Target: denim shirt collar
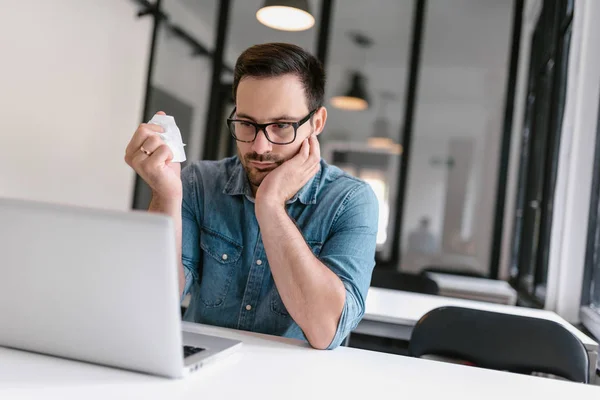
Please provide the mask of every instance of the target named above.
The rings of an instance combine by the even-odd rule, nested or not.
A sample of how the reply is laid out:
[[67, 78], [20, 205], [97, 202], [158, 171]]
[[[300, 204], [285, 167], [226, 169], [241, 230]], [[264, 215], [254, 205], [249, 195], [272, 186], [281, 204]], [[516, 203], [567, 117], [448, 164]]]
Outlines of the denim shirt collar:
[[[222, 193], [229, 195], [243, 195], [253, 203], [254, 199], [250, 185], [248, 181], [247, 176], [242, 164], [236, 156], [236, 163]], [[305, 205], [316, 204], [318, 187], [321, 179], [322, 168], [320, 168], [313, 178], [306, 183], [286, 204], [291, 204], [298, 200]]]

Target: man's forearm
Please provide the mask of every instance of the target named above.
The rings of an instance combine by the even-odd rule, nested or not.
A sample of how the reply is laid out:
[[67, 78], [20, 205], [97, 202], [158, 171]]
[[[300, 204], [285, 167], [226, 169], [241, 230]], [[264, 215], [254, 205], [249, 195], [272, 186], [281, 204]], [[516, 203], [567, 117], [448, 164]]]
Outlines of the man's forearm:
[[149, 212], [155, 212], [168, 215], [172, 218], [174, 225], [177, 256], [178, 279], [180, 295], [181, 296], [185, 287], [185, 276], [182, 261], [182, 216], [181, 212], [182, 202], [182, 198], [174, 199], [161, 199], [159, 196], [153, 195], [149, 208]]
[[274, 280], [281, 297], [289, 313], [302, 329], [312, 347], [324, 349], [330, 344], [334, 337], [345, 300], [345, 288], [339, 277], [335, 274], [315, 257], [295, 224], [287, 214], [283, 206], [257, 205], [256, 214], [267, 256]]

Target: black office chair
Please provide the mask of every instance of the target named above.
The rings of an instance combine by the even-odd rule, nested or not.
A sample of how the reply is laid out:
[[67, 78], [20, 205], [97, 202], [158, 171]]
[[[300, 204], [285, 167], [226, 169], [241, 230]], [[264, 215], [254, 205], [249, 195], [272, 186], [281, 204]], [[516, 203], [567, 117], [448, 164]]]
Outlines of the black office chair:
[[434, 273], [449, 274], [449, 275], [469, 277], [482, 278], [487, 278], [486, 276], [479, 272], [470, 269], [466, 267], [452, 267], [444, 268], [433, 266], [428, 266], [421, 270], [421, 274], [425, 275], [429, 272]]
[[530, 374], [534, 372], [550, 374], [573, 381], [587, 383], [589, 379], [589, 362], [587, 352], [580, 340], [563, 326], [553, 321], [514, 315], [457, 307], [442, 307], [430, 311], [419, 320], [412, 333], [408, 354], [414, 357], [429, 355], [446, 357], [471, 363], [479, 367], [525, 374]]
[[372, 275], [371, 286], [405, 291], [417, 293], [421, 293], [435, 295], [439, 294], [439, 287], [435, 281], [423, 275], [417, 275], [389, 270], [379, 270], [375, 269]]

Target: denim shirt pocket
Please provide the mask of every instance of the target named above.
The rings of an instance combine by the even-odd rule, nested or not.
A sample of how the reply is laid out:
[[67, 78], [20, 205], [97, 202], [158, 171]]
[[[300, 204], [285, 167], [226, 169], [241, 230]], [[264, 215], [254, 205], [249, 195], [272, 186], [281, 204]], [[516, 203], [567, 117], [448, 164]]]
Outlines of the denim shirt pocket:
[[218, 307], [223, 304], [240, 259], [243, 247], [227, 237], [207, 228], [201, 227], [200, 246], [203, 251], [202, 277], [199, 290], [199, 297], [206, 307]]
[[[280, 296], [277, 288], [274, 283], [270, 296], [270, 304], [272, 312], [281, 316], [289, 317], [289, 314]], [[323, 243], [318, 241], [307, 241], [308, 246], [310, 247], [314, 255], [317, 257], [319, 256]]]

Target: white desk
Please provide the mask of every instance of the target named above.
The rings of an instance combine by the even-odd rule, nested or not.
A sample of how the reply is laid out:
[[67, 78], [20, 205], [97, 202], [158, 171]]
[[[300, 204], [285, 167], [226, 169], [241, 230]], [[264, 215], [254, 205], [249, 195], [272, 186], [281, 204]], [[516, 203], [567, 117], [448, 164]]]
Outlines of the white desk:
[[193, 329], [206, 334], [213, 334], [242, 340], [244, 344], [238, 352], [227, 359], [201, 370], [187, 379], [176, 381], [18, 351], [0, 348], [0, 399], [111, 399], [249, 399], [265, 400], [272, 399], [381, 399], [416, 398], [473, 399], [479, 400], [528, 398], [557, 399], [594, 399], [600, 396], [600, 387], [502, 372], [347, 348], [325, 351], [314, 350], [297, 341], [212, 327], [194, 325]]
[[595, 368], [598, 357], [598, 343], [586, 335], [555, 313], [550, 311], [468, 300], [406, 292], [372, 287], [369, 290], [367, 298], [365, 316], [354, 332], [382, 337], [386, 337], [404, 340], [409, 340], [413, 328], [421, 317], [433, 309], [444, 306], [455, 306], [546, 319], [557, 322], [564, 326], [580, 339], [588, 352], [590, 363], [590, 371], [592, 379], [595, 375]]
[[443, 296], [460, 298], [490, 302], [511, 305], [516, 305], [517, 299], [517, 293], [515, 289], [511, 287], [509, 283], [505, 281], [474, 277], [457, 276], [449, 274], [428, 272], [426, 276], [437, 282], [439, 289], [439, 295]]

